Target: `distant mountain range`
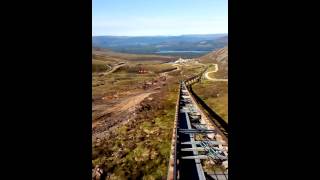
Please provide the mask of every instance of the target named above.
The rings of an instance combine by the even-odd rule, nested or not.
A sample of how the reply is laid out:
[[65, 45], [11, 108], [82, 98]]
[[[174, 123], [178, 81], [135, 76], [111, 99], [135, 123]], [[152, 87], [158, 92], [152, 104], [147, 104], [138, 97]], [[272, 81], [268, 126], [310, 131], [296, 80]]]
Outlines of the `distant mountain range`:
[[210, 34], [206, 35], [192, 35], [170, 36], [138, 36], [134, 37], [126, 36], [92, 36], [92, 46], [98, 48], [105, 48], [110, 49], [114, 51], [127, 53], [144, 54], [154, 54], [169, 55], [186, 57], [195, 56], [200, 56], [214, 50], [224, 47], [228, 45], [228, 34]]

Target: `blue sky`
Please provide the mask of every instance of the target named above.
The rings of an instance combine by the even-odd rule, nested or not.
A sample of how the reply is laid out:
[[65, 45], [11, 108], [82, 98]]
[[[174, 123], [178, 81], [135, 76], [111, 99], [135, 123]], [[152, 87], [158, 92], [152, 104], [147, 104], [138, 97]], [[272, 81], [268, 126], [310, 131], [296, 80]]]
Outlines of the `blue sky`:
[[228, 0], [93, 0], [92, 25], [92, 31], [93, 35], [114, 35], [137, 36], [164, 35], [198, 34], [228, 33]]

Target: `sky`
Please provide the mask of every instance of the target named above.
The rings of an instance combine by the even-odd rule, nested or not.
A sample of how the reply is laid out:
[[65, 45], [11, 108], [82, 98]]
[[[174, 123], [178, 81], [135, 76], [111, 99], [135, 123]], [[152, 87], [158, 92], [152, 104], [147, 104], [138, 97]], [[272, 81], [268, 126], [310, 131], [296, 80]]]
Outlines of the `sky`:
[[228, 0], [93, 0], [92, 21], [92, 36], [103, 35], [128, 36], [141, 36], [164, 35], [200, 34], [207, 34], [228, 33]]

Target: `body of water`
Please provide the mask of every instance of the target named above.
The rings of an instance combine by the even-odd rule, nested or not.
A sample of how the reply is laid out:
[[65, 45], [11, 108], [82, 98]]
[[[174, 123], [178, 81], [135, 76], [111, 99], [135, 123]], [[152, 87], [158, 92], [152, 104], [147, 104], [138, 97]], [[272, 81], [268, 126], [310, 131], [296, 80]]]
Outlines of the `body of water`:
[[155, 52], [158, 53], [207, 53], [211, 51], [158, 51], [160, 52]]

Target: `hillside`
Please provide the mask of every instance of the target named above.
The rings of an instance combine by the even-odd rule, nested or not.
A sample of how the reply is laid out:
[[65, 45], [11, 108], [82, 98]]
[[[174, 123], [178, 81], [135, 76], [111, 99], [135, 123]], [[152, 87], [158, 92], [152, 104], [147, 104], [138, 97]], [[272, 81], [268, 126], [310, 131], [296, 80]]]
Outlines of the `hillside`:
[[95, 59], [103, 60], [108, 61], [117, 61], [115, 62], [122, 61], [156, 61], [167, 62], [175, 60], [177, 58], [170, 56], [153, 55], [135, 54], [121, 53], [112, 51], [112, 50], [100, 48], [92, 48], [92, 58]]
[[[223, 118], [228, 123], [228, 80], [227, 82], [228, 76], [228, 47], [224, 47], [216, 51], [211, 52], [199, 58], [201, 63], [208, 64], [206, 65], [211, 65], [207, 72], [212, 72], [208, 74], [210, 78], [222, 80], [227, 80], [225, 81], [213, 81], [208, 79], [204, 80], [200, 83], [196, 83], [193, 87], [193, 89], [197, 95], [207, 103], [209, 107]], [[216, 71], [215, 63], [218, 67], [218, 70]]]
[[221, 78], [228, 78], [228, 47], [225, 47], [209, 53], [199, 58], [201, 63], [208, 64], [218, 64], [219, 70], [216, 74], [215, 72], [215, 76]]
[[[163, 63], [172, 58], [171, 57], [152, 55], [143, 55], [118, 53], [107, 50], [94, 48], [92, 51], [92, 62], [93, 66], [92, 83], [92, 168], [99, 167], [109, 176], [109, 179], [143, 179], [165, 179], [170, 155], [170, 147], [172, 135], [172, 131], [175, 114], [175, 107], [177, 99], [179, 80], [197, 74], [203, 70], [203, 65], [197, 63], [175, 66], [168, 63]], [[142, 66], [147, 71], [143, 73], [138, 72]]]
[[219, 63], [219, 64], [224, 66], [228, 64], [228, 48], [226, 45], [226, 47], [219, 49], [215, 51], [213, 51], [199, 58], [203, 63]]

